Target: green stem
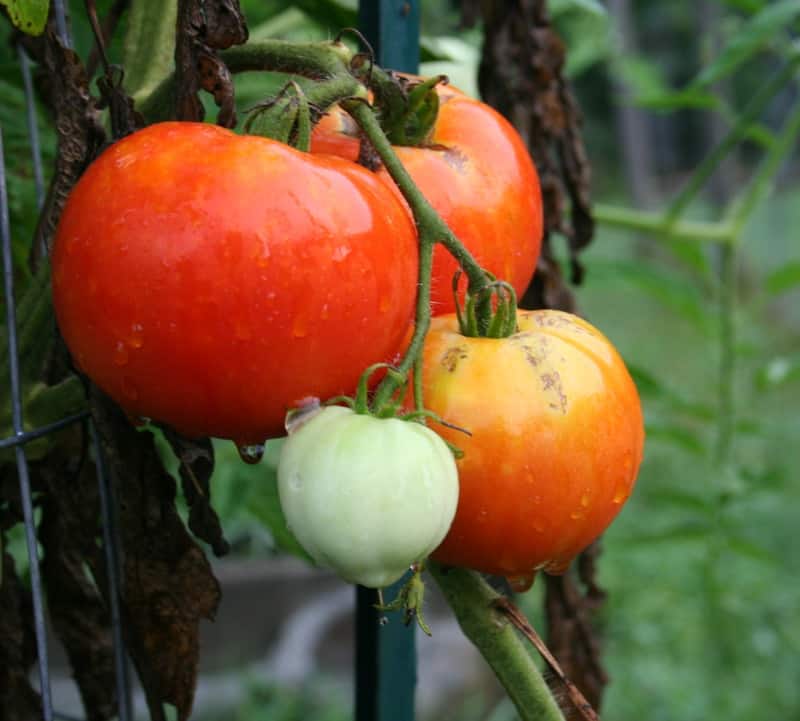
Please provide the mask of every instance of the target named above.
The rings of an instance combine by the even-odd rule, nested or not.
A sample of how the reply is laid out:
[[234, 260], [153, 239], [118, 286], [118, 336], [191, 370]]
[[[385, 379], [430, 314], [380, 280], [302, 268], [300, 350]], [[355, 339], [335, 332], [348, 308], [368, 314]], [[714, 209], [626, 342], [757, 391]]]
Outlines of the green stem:
[[800, 53], [794, 53], [786, 64], [752, 99], [732, 129], [714, 150], [709, 154], [695, 171], [689, 181], [671, 203], [664, 216], [664, 224], [668, 226], [674, 223], [706, 183], [718, 167], [723, 158], [746, 136], [749, 128], [774, 96], [791, 81], [800, 62]]
[[428, 569], [435, 579], [454, 612], [463, 632], [478, 649], [489, 664], [517, 709], [521, 721], [565, 721], [562, 714], [530, 653], [512, 625], [492, 608], [492, 603], [501, 596], [489, 586], [478, 573], [464, 569], [450, 568], [446, 569], [433, 562], [429, 562]]
[[719, 361], [717, 427], [715, 458], [720, 467], [726, 463], [730, 456], [733, 440], [735, 423], [734, 416], [735, 342], [735, 329], [734, 314], [735, 310], [736, 260], [736, 248], [732, 244], [720, 247], [719, 296]]
[[[232, 47], [219, 53], [231, 73], [254, 71], [268, 71], [292, 74], [315, 80], [326, 81], [337, 79], [343, 84], [348, 83], [354, 92], [346, 92], [333, 98], [332, 102], [353, 94], [358, 95], [360, 84], [349, 72], [350, 51], [344, 44], [329, 42], [295, 43], [278, 40], [267, 40], [261, 42]], [[149, 123], [174, 117], [173, 101], [175, 86], [175, 76], [174, 71], [160, 83], [149, 96], [144, 99], [138, 108]]]
[[443, 244], [457, 261], [468, 277], [471, 292], [477, 293], [490, 283], [485, 272], [471, 254], [449, 228], [420, 191], [395, 153], [380, 126], [371, 108], [361, 101], [347, 101], [341, 105], [356, 121], [377, 152], [387, 170], [411, 208], [421, 239], [425, 238]]
[[[421, 358], [425, 337], [429, 329], [431, 317], [430, 300], [432, 265], [434, 245], [430, 240], [420, 237], [418, 283], [414, 331], [409, 346], [397, 367], [398, 375], [387, 374], [375, 391], [372, 406], [376, 414], [384, 404], [391, 399], [400, 386], [399, 377], [407, 377], [408, 372], [415, 367], [419, 370], [417, 361]], [[421, 378], [421, 372], [416, 372], [413, 386], [415, 407], [419, 410], [424, 409]]]
[[593, 208], [594, 217], [599, 223], [632, 231], [667, 236], [674, 239], [684, 239], [725, 244], [730, 244], [733, 240], [732, 231], [728, 224], [720, 222], [678, 221], [668, 226], [662, 214], [603, 204], [596, 204]]

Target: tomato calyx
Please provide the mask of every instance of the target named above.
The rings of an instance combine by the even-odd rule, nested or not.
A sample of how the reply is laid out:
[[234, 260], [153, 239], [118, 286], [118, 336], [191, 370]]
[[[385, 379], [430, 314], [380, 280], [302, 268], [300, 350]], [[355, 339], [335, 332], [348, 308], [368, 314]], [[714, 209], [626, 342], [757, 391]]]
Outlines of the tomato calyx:
[[[296, 81], [290, 79], [274, 97], [265, 100], [249, 109], [243, 128], [245, 133], [265, 137], [282, 142], [305, 152], [309, 152], [311, 143], [312, 108], [304, 91]], [[314, 107], [314, 112], [318, 119], [322, 113]]]
[[460, 299], [458, 287], [461, 271], [457, 271], [453, 280], [453, 289], [456, 315], [461, 334], [467, 337], [505, 338], [513, 335], [518, 331], [517, 318], [517, 297], [513, 286], [508, 282], [492, 278], [487, 285], [475, 292], [467, 291], [463, 307]]
[[425, 585], [422, 575], [424, 568], [424, 561], [411, 566], [412, 574], [408, 581], [402, 586], [394, 600], [388, 603], [383, 602], [382, 590], [378, 590], [379, 603], [374, 605], [377, 611], [384, 612], [403, 611], [403, 622], [407, 627], [415, 620], [420, 628], [428, 637], [432, 635], [430, 628], [424, 618], [422, 609], [424, 601]]

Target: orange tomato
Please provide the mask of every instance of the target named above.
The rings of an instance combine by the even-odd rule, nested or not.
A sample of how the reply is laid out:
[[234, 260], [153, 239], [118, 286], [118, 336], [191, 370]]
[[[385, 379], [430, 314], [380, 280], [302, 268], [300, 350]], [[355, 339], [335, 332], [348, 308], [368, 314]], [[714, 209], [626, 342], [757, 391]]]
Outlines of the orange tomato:
[[[497, 277], [511, 283], [519, 295], [525, 291], [537, 264], [542, 236], [542, 204], [538, 176], [524, 142], [509, 122], [489, 106], [447, 86], [437, 86], [441, 107], [429, 144], [419, 147], [393, 147], [404, 166], [427, 199], [482, 266]], [[354, 160], [358, 159], [360, 142], [355, 121], [336, 107], [319, 122], [312, 135], [312, 152], [332, 154]], [[432, 305], [435, 315], [454, 311], [451, 285], [458, 265], [443, 247], [437, 247], [434, 258], [432, 285]], [[383, 168], [378, 174], [391, 188], [396, 186]]]
[[424, 348], [423, 386], [426, 406], [446, 421], [471, 431], [471, 437], [445, 426], [434, 426], [438, 432], [465, 452], [459, 461], [460, 493], [456, 517], [447, 537], [431, 557], [441, 562], [508, 577], [519, 589], [529, 586], [537, 569], [562, 574], [573, 558], [605, 530], [631, 493], [642, 457], [644, 437], [643, 422], [637, 390], [623, 362], [609, 341], [586, 321], [561, 311], [518, 311], [519, 332], [505, 339], [462, 337], [455, 316], [435, 317]]

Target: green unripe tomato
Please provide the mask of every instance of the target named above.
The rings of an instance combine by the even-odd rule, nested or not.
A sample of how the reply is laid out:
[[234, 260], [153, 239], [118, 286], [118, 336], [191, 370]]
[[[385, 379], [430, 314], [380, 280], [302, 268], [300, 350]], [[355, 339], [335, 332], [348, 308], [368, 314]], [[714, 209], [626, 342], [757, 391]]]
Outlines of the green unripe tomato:
[[423, 425], [394, 418], [384, 419], [358, 414], [347, 408], [330, 405], [292, 432], [282, 447], [278, 468], [278, 481], [280, 500], [288, 525], [306, 551], [321, 565], [331, 568], [347, 581], [375, 588], [384, 587], [399, 579], [411, 564], [422, 560], [439, 545], [453, 521], [458, 499], [458, 475], [451, 451], [438, 435]]

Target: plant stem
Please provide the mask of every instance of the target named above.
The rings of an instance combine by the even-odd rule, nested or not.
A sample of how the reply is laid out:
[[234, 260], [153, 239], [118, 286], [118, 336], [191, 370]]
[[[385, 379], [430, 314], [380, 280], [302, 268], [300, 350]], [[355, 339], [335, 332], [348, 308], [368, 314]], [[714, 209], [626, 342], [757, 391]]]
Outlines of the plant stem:
[[[397, 367], [397, 369], [403, 377], [407, 377], [408, 372], [415, 366], [417, 359], [421, 358], [425, 337], [429, 329], [431, 316], [430, 300], [432, 262], [434, 243], [420, 237], [419, 258], [418, 284], [414, 330], [410, 343]], [[374, 411], [378, 412], [384, 403], [390, 400], [399, 387], [400, 383], [396, 376], [388, 373], [381, 382], [375, 392], [372, 405]], [[423, 409], [421, 374], [417, 372], [414, 377], [414, 395], [415, 407], [418, 411]]]
[[729, 460], [734, 434], [734, 415], [735, 339], [735, 325], [734, 321], [736, 273], [736, 248], [732, 245], [727, 245], [720, 248], [719, 293], [719, 369], [718, 386], [717, 433], [715, 453], [715, 460], [721, 466]]
[[685, 239], [725, 244], [732, 243], [732, 230], [727, 224], [721, 222], [679, 221], [668, 225], [660, 213], [644, 211], [603, 204], [595, 204], [592, 209], [596, 221], [607, 225], [637, 232], [650, 233], [667, 236], [674, 239]]
[[[373, 146], [410, 207], [418, 230], [419, 238], [419, 282], [414, 333], [411, 341], [398, 367], [404, 376], [414, 365], [421, 352], [430, 323], [430, 292], [433, 250], [436, 242], [441, 242], [456, 259], [468, 276], [470, 292], [478, 292], [490, 283], [487, 275], [422, 194], [395, 153], [370, 107], [364, 102], [357, 100], [349, 100], [342, 103], [342, 107], [352, 116]], [[377, 410], [392, 397], [398, 388], [397, 378], [387, 375], [376, 390], [372, 407]], [[422, 404], [421, 395], [422, 385], [415, 381], [415, 404], [418, 409]], [[488, 329], [491, 307], [487, 305], [488, 312], [478, 317], [484, 328]]]
[[397, 185], [410, 207], [419, 231], [421, 242], [423, 239], [442, 243], [458, 262], [468, 278], [471, 293], [478, 292], [487, 286], [489, 281], [485, 272], [421, 193], [395, 153], [380, 126], [371, 108], [361, 101], [346, 101], [341, 105], [356, 121], [377, 152], [388, 172]]
[[[342, 93], [334, 97], [327, 104], [351, 95], [359, 95], [364, 88], [349, 72], [350, 51], [344, 44], [329, 42], [295, 43], [278, 40], [267, 40], [257, 43], [235, 46], [220, 52], [220, 56], [232, 73], [252, 71], [270, 71], [290, 74], [321, 81], [339, 81], [328, 86], [327, 93], [335, 88], [342, 89]], [[138, 108], [149, 123], [174, 117], [173, 102], [175, 86], [175, 76], [174, 72], [167, 77], [143, 100]], [[321, 103], [324, 96], [310, 102]]]
[[565, 721], [562, 714], [530, 653], [512, 625], [492, 608], [492, 602], [501, 597], [475, 572], [458, 568], [445, 569], [434, 562], [429, 562], [427, 568], [433, 576], [454, 612], [463, 632], [478, 649], [489, 664], [517, 709], [521, 721]]

